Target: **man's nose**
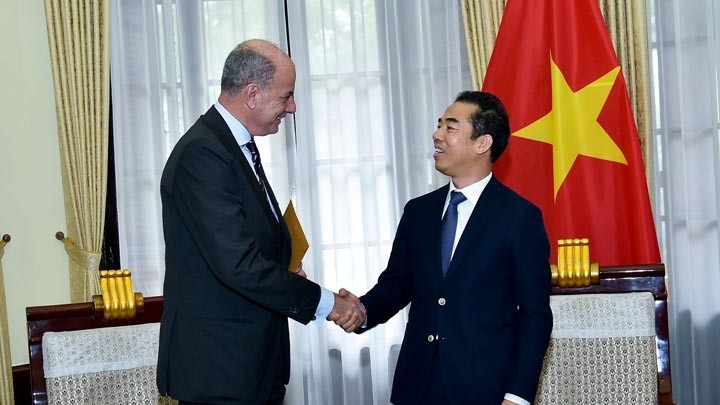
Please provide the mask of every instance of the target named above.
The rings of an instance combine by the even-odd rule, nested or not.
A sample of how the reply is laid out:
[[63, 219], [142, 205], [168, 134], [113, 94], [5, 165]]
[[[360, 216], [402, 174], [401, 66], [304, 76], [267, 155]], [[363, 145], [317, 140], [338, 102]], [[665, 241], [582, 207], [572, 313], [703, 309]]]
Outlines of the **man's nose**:
[[438, 141], [441, 139], [440, 128], [438, 128], [433, 132], [432, 137], [433, 141]]
[[296, 111], [297, 107], [296, 107], [294, 96], [289, 98], [287, 103], [286, 106], [286, 112], [289, 113], [294, 114]]

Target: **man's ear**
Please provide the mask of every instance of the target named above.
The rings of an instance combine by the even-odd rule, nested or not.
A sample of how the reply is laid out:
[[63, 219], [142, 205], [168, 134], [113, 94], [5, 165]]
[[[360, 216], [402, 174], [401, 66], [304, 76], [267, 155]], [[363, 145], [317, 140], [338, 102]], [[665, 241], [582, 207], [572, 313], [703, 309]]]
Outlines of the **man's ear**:
[[493, 139], [491, 135], [486, 134], [479, 137], [475, 140], [475, 150], [478, 155], [484, 154], [489, 151], [493, 143]]
[[250, 110], [254, 110], [258, 104], [260, 93], [262, 90], [262, 88], [256, 84], [252, 83], [244, 88], [241, 92], [242, 100]]

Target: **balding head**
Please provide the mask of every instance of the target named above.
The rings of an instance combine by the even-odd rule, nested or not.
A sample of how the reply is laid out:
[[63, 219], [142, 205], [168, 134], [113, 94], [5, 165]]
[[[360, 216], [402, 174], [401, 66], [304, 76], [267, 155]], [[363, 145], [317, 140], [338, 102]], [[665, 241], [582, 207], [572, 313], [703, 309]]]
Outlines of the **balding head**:
[[281, 49], [269, 42], [255, 39], [241, 43], [231, 52], [226, 61], [222, 77], [221, 90], [218, 102], [244, 126], [252, 136], [261, 136], [278, 132], [280, 122], [286, 115], [295, 113], [294, 89], [296, 76], [294, 64]]
[[240, 91], [249, 84], [254, 83], [267, 90], [278, 69], [294, 68], [292, 61], [282, 50], [275, 45], [267, 41], [259, 39], [252, 39], [241, 43], [234, 48], [226, 59], [221, 80], [221, 91], [231, 96], [235, 96]]

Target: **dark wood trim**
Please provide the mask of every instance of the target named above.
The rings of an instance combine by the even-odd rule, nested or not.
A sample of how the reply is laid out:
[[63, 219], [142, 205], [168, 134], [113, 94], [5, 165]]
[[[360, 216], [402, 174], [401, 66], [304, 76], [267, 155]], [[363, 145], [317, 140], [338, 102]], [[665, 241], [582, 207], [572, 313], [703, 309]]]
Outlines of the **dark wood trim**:
[[13, 366], [12, 370], [13, 388], [15, 405], [31, 405], [30, 368], [30, 364], [20, 364], [22, 365]]
[[665, 268], [663, 264], [654, 265], [600, 267], [600, 283], [589, 287], [573, 288], [563, 288], [556, 286], [552, 286], [552, 295], [590, 294], [597, 293], [606, 294], [636, 292], [649, 292], [653, 294], [655, 301], [656, 348], [658, 373], [658, 405], [673, 405], [670, 364], [668, 319], [667, 302], [668, 296], [665, 281]]
[[600, 283], [596, 285], [592, 285], [588, 287], [580, 287], [564, 288], [557, 286], [552, 286], [552, 295], [561, 295], [603, 293], [651, 292], [657, 301], [658, 299], [667, 300], [667, 293], [664, 280], [665, 274], [664, 265], [660, 264], [653, 265], [633, 266], [614, 266], [600, 267], [599, 272]]
[[83, 303], [30, 307], [26, 308], [27, 329], [31, 376], [30, 381], [32, 404], [36, 405], [47, 404], [47, 393], [43, 370], [42, 336], [45, 332], [54, 331], [69, 331], [141, 324], [159, 322], [163, 312], [163, 297], [145, 297], [144, 302], [144, 310], [142, 314], [135, 318], [127, 320], [114, 320], [96, 319], [93, 304], [89, 302]]

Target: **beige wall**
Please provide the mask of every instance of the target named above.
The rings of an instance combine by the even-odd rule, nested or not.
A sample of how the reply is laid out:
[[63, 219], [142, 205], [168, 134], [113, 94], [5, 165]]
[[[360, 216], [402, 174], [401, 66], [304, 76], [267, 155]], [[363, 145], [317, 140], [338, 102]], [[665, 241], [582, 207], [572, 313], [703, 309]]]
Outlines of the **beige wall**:
[[69, 302], [68, 263], [62, 244], [53, 238], [56, 231], [65, 229], [65, 225], [53, 89], [43, 0], [1, 0], [0, 6], [0, 234], [9, 233], [13, 240], [6, 246], [2, 264], [4, 276], [10, 334], [10, 341], [13, 365], [28, 363], [27, 336], [25, 326], [25, 307]]

